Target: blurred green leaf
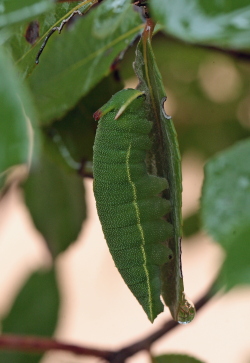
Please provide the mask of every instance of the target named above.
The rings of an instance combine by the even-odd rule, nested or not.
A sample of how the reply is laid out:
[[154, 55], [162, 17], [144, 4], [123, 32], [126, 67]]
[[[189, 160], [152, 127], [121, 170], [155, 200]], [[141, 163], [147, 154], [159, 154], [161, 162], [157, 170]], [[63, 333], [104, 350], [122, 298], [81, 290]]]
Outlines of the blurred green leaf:
[[53, 141], [57, 144], [58, 150], [64, 157], [69, 165], [73, 167], [77, 163], [82, 163], [84, 168], [84, 163], [88, 161], [92, 161], [94, 137], [97, 125], [93, 118], [93, 113], [110, 99], [112, 95], [122, 88], [122, 82], [115, 80], [113, 73], [110, 76], [106, 77], [86, 96], [81, 99], [73, 110], [70, 110], [65, 117], [61, 120], [56, 121], [50, 126], [46, 130], [47, 135], [51, 137]]
[[221, 47], [237, 49], [250, 49], [250, 6], [248, 0], [243, 0], [233, 1], [223, 0], [219, 2], [215, 0], [178, 0], [174, 1], [168, 0], [150, 0], [150, 7], [153, 17], [162, 24], [166, 32], [185, 41], [196, 43], [201, 43], [211, 45], [216, 45]]
[[4, 187], [6, 180], [6, 174], [2, 174], [0, 177], [0, 190]]
[[[31, 124], [35, 125], [36, 119], [34, 108], [27, 88], [18, 78], [18, 74], [14, 67], [10, 58], [4, 51], [4, 47], [1, 47], [0, 52], [0, 126], [0, 173], [15, 165], [22, 164], [29, 164], [32, 156], [32, 147]], [[39, 144], [38, 140], [35, 141], [33, 153], [38, 153]]]
[[218, 290], [224, 287], [228, 290], [232, 288], [237, 285], [250, 284], [250, 223], [249, 219], [243, 223], [243, 228], [238, 228], [233, 234], [229, 236], [228, 241], [228, 245], [226, 248], [226, 257], [217, 280], [214, 287], [217, 291]]
[[153, 363], [205, 363], [203, 362], [187, 355], [173, 354], [165, 354], [155, 357], [152, 358]]
[[183, 222], [183, 236], [185, 237], [189, 237], [197, 233], [200, 229], [200, 215], [199, 211], [197, 211], [184, 219]]
[[[80, 98], [86, 94], [105, 76], [111, 71], [111, 65], [114, 60], [135, 38], [140, 33], [142, 28], [141, 19], [138, 13], [134, 11], [129, 0], [119, 0], [115, 2], [112, 0], [106, 0], [84, 17], [75, 23], [75, 26], [69, 31], [64, 33], [58, 37], [55, 34], [42, 54], [39, 66], [29, 79], [30, 85], [35, 98], [40, 115], [40, 121], [45, 124], [56, 118], [63, 116], [68, 109], [73, 107], [78, 102]], [[25, 59], [19, 61], [20, 67]]]
[[24, 0], [20, 1], [6, 0], [2, 0], [0, 4], [1, 8], [0, 9], [0, 27], [8, 26], [28, 19], [40, 15], [48, 10], [53, 8], [53, 2], [50, 0]]
[[214, 239], [227, 248], [230, 244], [229, 241], [232, 236], [250, 223], [250, 170], [249, 166], [250, 144], [250, 139], [239, 143], [211, 159], [205, 166], [205, 177], [202, 194], [201, 203], [201, 215], [203, 224], [205, 229]]
[[250, 284], [250, 267], [249, 263], [250, 259], [250, 170], [249, 166], [250, 144], [250, 139], [239, 143], [210, 160], [205, 167], [205, 177], [201, 202], [202, 219], [204, 227], [213, 238], [224, 247], [226, 254], [226, 258], [218, 279], [213, 287], [217, 290], [224, 286], [229, 289], [238, 284]]
[[[248, 64], [214, 52], [178, 42], [161, 34], [157, 34], [153, 39], [154, 53], [161, 73], [168, 98], [164, 105], [166, 112], [173, 117], [177, 132], [180, 149], [182, 154], [189, 151], [199, 153], [203, 159], [210, 157], [215, 153], [229, 147], [237, 141], [250, 136], [250, 119], [248, 115], [248, 97], [250, 90], [250, 76]], [[211, 99], [205, 91], [201, 78], [205, 73], [207, 82], [212, 82], [218, 96], [225, 94], [225, 89], [235, 97], [219, 103], [215, 98]], [[133, 47], [127, 52], [121, 65], [121, 74], [125, 79], [133, 77], [132, 63], [135, 51]], [[215, 74], [220, 76], [225, 71], [224, 75], [219, 82]], [[226, 85], [229, 78], [236, 80], [233, 83]], [[243, 116], [245, 120], [241, 121]]]
[[[50, 336], [52, 335], [55, 329], [58, 317], [59, 303], [59, 296], [55, 273], [54, 269], [47, 272], [36, 272], [32, 274], [19, 293], [9, 313], [2, 322], [2, 329], [3, 333], [7, 333], [27, 335]], [[14, 363], [38, 363], [40, 355], [27, 354], [18, 352], [10, 352], [0, 351], [0, 362], [5, 363], [9, 362]]]
[[250, 136], [250, 131], [243, 128], [236, 120], [232, 120], [228, 120], [214, 123], [212, 122], [204, 124], [201, 121], [200, 124], [186, 125], [178, 125], [177, 129], [179, 142], [180, 142], [180, 148], [182, 153], [189, 150], [195, 151], [202, 155], [205, 158], [210, 157], [217, 152], [221, 151], [229, 147], [233, 144], [239, 140]]
[[32, 169], [28, 179], [23, 186], [26, 204], [30, 212], [35, 225], [44, 237], [53, 257], [64, 251], [71, 243], [75, 241], [81, 229], [82, 224], [86, 217], [86, 209], [83, 182], [82, 178], [73, 174], [68, 174], [62, 169], [55, 164], [44, 154], [38, 165]]

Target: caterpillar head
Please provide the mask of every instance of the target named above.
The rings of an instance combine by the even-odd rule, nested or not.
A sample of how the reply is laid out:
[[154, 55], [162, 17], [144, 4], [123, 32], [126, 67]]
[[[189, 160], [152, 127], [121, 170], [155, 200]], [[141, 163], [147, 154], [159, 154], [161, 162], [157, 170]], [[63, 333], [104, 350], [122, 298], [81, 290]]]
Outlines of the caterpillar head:
[[[107, 113], [113, 110], [117, 110], [116, 114], [115, 119], [118, 119], [123, 113], [126, 109], [134, 100], [139, 98], [142, 97], [142, 101], [143, 101], [145, 96], [144, 92], [138, 91], [140, 90], [130, 89], [126, 89], [120, 91], [113, 95], [111, 99], [102, 107], [96, 111], [93, 115], [94, 119], [97, 121]], [[138, 107], [140, 106], [138, 103]]]

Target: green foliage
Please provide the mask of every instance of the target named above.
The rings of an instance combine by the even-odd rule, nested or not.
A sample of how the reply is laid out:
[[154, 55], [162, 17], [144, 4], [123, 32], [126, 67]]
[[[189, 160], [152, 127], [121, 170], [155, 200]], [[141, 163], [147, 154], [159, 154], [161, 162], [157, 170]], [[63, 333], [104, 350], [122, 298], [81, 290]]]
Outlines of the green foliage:
[[[61, 152], [64, 156], [64, 163], [65, 165], [67, 151], [69, 153], [68, 164], [71, 165], [71, 168], [77, 165], [77, 163], [82, 163], [83, 169], [87, 161], [92, 161], [93, 153], [93, 147], [96, 125], [93, 121], [93, 114], [97, 109], [107, 102], [112, 95], [122, 88], [123, 85], [121, 81], [115, 79], [113, 73], [111, 75], [103, 79], [98, 85], [79, 101], [77, 105], [71, 110], [60, 120], [54, 121], [49, 127], [45, 128], [47, 136], [53, 140], [54, 140], [54, 148], [57, 155], [61, 148]], [[55, 161], [59, 162], [57, 156]], [[69, 156], [73, 160], [69, 161]], [[62, 148], [64, 148], [64, 153], [62, 149]]]
[[228, 242], [229, 246], [225, 249], [226, 251], [226, 257], [217, 280], [214, 287], [216, 291], [217, 290], [225, 287], [227, 291], [238, 285], [250, 285], [250, 268], [249, 264], [250, 254], [250, 234], [249, 219], [248, 223], [242, 224], [242, 227], [237, 229], [235, 233], [229, 237]]
[[53, 8], [53, 4], [51, 0], [30, 0], [14, 1], [4, 0], [2, 6], [4, 10], [3, 12], [1, 8], [0, 21], [0, 28], [5, 26], [9, 26], [13, 24], [21, 22], [33, 17], [35, 17]]
[[0, 50], [0, 104], [0, 174], [10, 167], [20, 164], [30, 164], [32, 153], [36, 155], [39, 143], [35, 141], [34, 150], [32, 150], [32, 138], [30, 130], [32, 121], [34, 127], [37, 120], [36, 117], [34, 107], [30, 98], [30, 94], [25, 84], [21, 83], [19, 79], [11, 59], [4, 51], [3, 46]]
[[36, 227], [43, 235], [53, 257], [55, 257], [61, 252], [65, 250], [77, 237], [81, 229], [83, 221], [86, 217], [86, 210], [83, 183], [82, 179], [76, 175], [68, 174], [54, 163], [50, 159], [47, 155], [43, 155], [40, 160], [39, 164], [34, 166], [27, 181], [24, 185], [24, 191], [25, 201]]
[[[153, 39], [153, 48], [157, 63], [169, 98], [165, 104], [166, 112], [173, 116], [175, 127], [177, 131], [181, 155], [190, 151], [198, 154], [205, 159], [230, 146], [239, 140], [250, 136], [249, 124], [247, 110], [250, 79], [249, 69], [246, 62], [235, 60], [231, 57], [219, 54], [219, 53], [180, 43], [158, 33]], [[125, 56], [121, 71], [121, 75], [125, 78], [132, 77], [133, 73], [131, 65], [133, 61], [135, 49], [131, 49]], [[208, 84], [210, 88], [208, 94]], [[232, 81], [228, 82], [231, 77]]]
[[159, 21], [167, 33], [188, 42], [215, 45], [222, 47], [237, 49], [249, 49], [250, 43], [249, 33], [250, 23], [250, 6], [248, 0], [229, 1], [225, 0], [219, 2], [215, 0], [208, 0], [204, 1], [194, 0], [178, 0], [174, 1], [168, 0], [163, 1], [159, 0], [151, 0], [150, 3], [152, 14], [156, 21]]
[[[2, 321], [2, 332], [7, 333], [46, 336], [51, 336], [55, 329], [57, 321], [59, 305], [59, 296], [54, 268], [49, 271], [36, 272], [31, 275], [19, 293], [9, 313]], [[38, 362], [39, 358], [37, 355], [21, 354], [18, 352], [4, 352], [0, 351], [0, 362], [23, 363], [33, 363]]]
[[[78, 174], [86, 175], [86, 164], [91, 177], [92, 146], [96, 127], [91, 115], [122, 87], [121, 82], [114, 81], [113, 76], [103, 79], [115, 69], [117, 74], [120, 67], [122, 78], [127, 80], [134, 75], [132, 64], [135, 58], [135, 46], [128, 50], [122, 62], [117, 61], [143, 30], [143, 19], [128, 0], [106, 0], [94, 7], [97, 1], [80, 1], [55, 3], [48, 0], [33, 0], [11, 1], [4, 0], [0, 16], [0, 174], [0, 186], [6, 193], [5, 182], [16, 165], [34, 163], [24, 188], [26, 202], [36, 226], [43, 235], [54, 258], [68, 247], [77, 237], [86, 215], [83, 184]], [[214, 1], [182, 0], [170, 1], [150, 0], [150, 13], [158, 21], [165, 34], [156, 34], [153, 40], [153, 47], [160, 73], [157, 69], [150, 47], [138, 63], [142, 45], [138, 47], [136, 68], [144, 85], [149, 105], [148, 93], [159, 102], [165, 94], [160, 74], [168, 95], [167, 110], [171, 107], [180, 146], [181, 154], [194, 153], [204, 161], [210, 158], [205, 167], [205, 177], [201, 201], [201, 214], [204, 228], [225, 250], [225, 259], [214, 288], [216, 291], [224, 286], [228, 290], [238, 285], [250, 283], [249, 216], [250, 179], [248, 162], [250, 149], [249, 140], [233, 145], [250, 136], [249, 107], [250, 78], [247, 52], [243, 62], [236, 50], [250, 50], [250, 10], [249, 1]], [[9, 314], [3, 321], [3, 331], [25, 334], [51, 335], [55, 327], [59, 302], [56, 279], [53, 271], [43, 275], [34, 274], [21, 291]], [[35, 65], [36, 54], [51, 29], [78, 9], [85, 15], [74, 17], [73, 21], [65, 26], [61, 34], [53, 34], [43, 52], [38, 66]], [[182, 280], [178, 282], [177, 274], [180, 270], [180, 261], [176, 260], [175, 275], [168, 275], [168, 292], [172, 291], [169, 297], [169, 305], [174, 305], [179, 293], [183, 291]], [[0, 361], [15, 363], [37, 362], [39, 357], [25, 354], [0, 352]], [[184, 235], [189, 236], [200, 229], [199, 212], [195, 212], [184, 221]], [[154, 358], [156, 363], [199, 362], [193, 358], [177, 355], [166, 355]], [[156, 165], [155, 176], [167, 176], [170, 158]], [[176, 191], [178, 197], [171, 200], [179, 214], [181, 190], [172, 185], [170, 189]], [[210, 50], [214, 46], [231, 50], [235, 58]], [[41, 130], [45, 136], [45, 143], [41, 154], [39, 137]], [[164, 120], [163, 134], [169, 132], [168, 127], [172, 127], [171, 121]], [[177, 224], [176, 239], [181, 233], [181, 216]], [[173, 252], [177, 258], [179, 244], [174, 244]], [[157, 141], [153, 140], [156, 154], [161, 154], [157, 148]], [[179, 164], [179, 157], [176, 153], [173, 160]], [[30, 135], [33, 131], [35, 140], [32, 144]], [[166, 172], [158, 167], [163, 162]], [[200, 48], [199, 44], [205, 45], [208, 49]], [[158, 108], [156, 119], [162, 111]], [[177, 179], [182, 180], [177, 169]], [[145, 70], [149, 73], [146, 81]], [[123, 260], [124, 254], [118, 257]]]
[[[11, 28], [12, 34], [11, 38], [7, 42], [10, 48], [18, 66], [21, 74], [23, 78], [28, 77], [35, 71], [36, 73], [41, 67], [37, 66], [35, 62], [36, 56], [46, 37], [53, 27], [60, 26], [61, 22], [69, 17], [72, 11], [77, 10], [81, 11], [84, 15], [89, 9], [90, 5], [89, 0], [82, 1], [57, 3], [55, 7], [49, 11], [39, 16], [33, 18], [33, 20], [29, 22], [23, 22]], [[65, 25], [63, 33], [67, 30]], [[53, 53], [55, 58], [57, 58], [57, 54]], [[50, 40], [49, 42], [46, 48], [49, 47]], [[94, 4], [95, 0], [93, 0]]]
[[227, 253], [217, 288], [221, 287], [225, 284], [228, 289], [238, 284], [250, 283], [249, 265], [250, 251], [249, 236], [250, 214], [250, 171], [248, 162], [250, 151], [250, 139], [241, 142], [210, 160], [205, 167], [205, 177], [201, 202], [202, 210], [202, 218], [204, 227], [213, 238], [222, 245]]
[[237, 144], [231, 148], [209, 160], [205, 167], [205, 177], [201, 202], [202, 208], [202, 218], [205, 229], [219, 242], [225, 247], [229, 245], [228, 241], [230, 236], [236, 233], [238, 229], [249, 223], [250, 219], [250, 170], [247, 161], [249, 157], [250, 149], [250, 139]]
[[186, 237], [192, 236], [200, 230], [200, 214], [197, 212], [194, 213], [184, 219], [183, 224], [183, 235]]
[[103, 3], [77, 22], [72, 30], [65, 33], [57, 39], [56, 33], [42, 54], [40, 63], [29, 79], [29, 83], [32, 90], [39, 113], [41, 124], [48, 124], [52, 119], [62, 117], [68, 109], [71, 108], [101, 80], [105, 76], [110, 73], [112, 64], [114, 60], [138, 35], [141, 31], [142, 27], [141, 20], [138, 13], [132, 10], [129, 0], [124, 1], [120, 0], [115, 2], [115, 8], [112, 0], [108, 0]]

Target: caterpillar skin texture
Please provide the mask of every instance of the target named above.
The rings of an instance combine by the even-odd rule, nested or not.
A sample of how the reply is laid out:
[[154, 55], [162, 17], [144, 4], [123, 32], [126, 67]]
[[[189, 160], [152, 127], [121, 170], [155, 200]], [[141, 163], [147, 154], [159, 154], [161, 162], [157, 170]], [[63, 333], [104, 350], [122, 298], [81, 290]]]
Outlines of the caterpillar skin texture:
[[116, 266], [126, 283], [145, 311], [151, 323], [159, 313], [163, 311], [163, 305], [160, 299], [161, 289], [160, 266], [172, 259], [172, 252], [168, 247], [166, 242], [173, 234], [171, 225], [162, 218], [170, 211], [170, 203], [158, 195], [169, 186], [166, 179], [154, 176], [148, 174], [145, 161], [146, 155], [152, 146], [149, 136], [152, 127], [152, 123], [146, 119], [146, 114], [144, 108], [145, 97], [141, 92], [133, 89], [127, 89], [119, 92], [112, 97], [110, 101], [94, 114], [95, 118], [99, 120], [94, 146], [93, 164], [94, 184], [94, 192], [98, 214], [106, 240]]

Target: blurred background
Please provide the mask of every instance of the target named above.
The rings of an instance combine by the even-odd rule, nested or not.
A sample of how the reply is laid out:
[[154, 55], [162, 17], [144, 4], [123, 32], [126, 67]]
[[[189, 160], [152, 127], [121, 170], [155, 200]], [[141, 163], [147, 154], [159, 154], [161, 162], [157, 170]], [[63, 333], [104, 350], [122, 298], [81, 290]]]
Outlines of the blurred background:
[[[183, 251], [183, 270], [186, 295], [194, 302], [204, 293], [215, 277], [224, 258], [223, 250], [200, 229], [199, 210], [199, 201], [203, 178], [203, 166], [210, 157], [240, 140], [250, 136], [250, 67], [249, 62], [214, 51], [184, 44], [158, 33], [153, 42], [155, 56], [163, 78], [168, 99], [165, 105], [166, 112], [172, 116], [177, 130], [183, 164], [183, 208], [184, 228]], [[85, 178], [88, 217], [78, 238], [57, 260], [56, 267], [60, 285], [61, 303], [58, 323], [55, 335], [58, 339], [74, 343], [109, 349], [115, 349], [141, 338], [158, 327], [171, 317], [167, 309], [158, 317], [153, 325], [148, 321], [143, 311], [122, 280], [115, 267], [105, 242], [96, 212], [91, 179]], [[249, 305], [250, 289], [243, 286], [223, 296], [217, 296], [201, 310], [191, 324], [177, 328], [157, 342], [153, 347], [155, 353], [182, 353], [189, 354], [207, 363], [250, 363], [249, 335], [250, 313]], [[28, 212], [24, 205], [22, 193], [14, 188], [2, 200], [0, 207], [0, 316], [7, 314], [18, 292], [32, 271], [40, 267], [46, 269], [51, 263], [43, 238], [34, 227]], [[135, 87], [137, 83], [132, 67], [135, 49], [135, 44], [126, 54], [119, 68], [119, 72], [127, 87]], [[50, 353], [42, 358], [42, 363], [66, 363], [98, 361], [91, 358], [78, 358], [66, 353]], [[128, 360], [136, 363], [147, 362], [148, 358], [143, 352]]]

